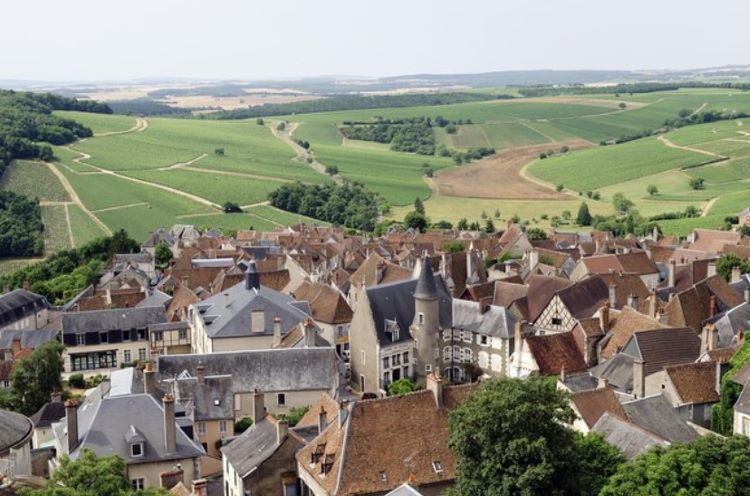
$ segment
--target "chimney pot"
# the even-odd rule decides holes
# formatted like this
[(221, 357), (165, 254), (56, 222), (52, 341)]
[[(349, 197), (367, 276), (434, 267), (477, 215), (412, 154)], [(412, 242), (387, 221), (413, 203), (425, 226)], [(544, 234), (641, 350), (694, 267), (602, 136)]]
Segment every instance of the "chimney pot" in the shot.
[(253, 424), (257, 424), (264, 419), (266, 415), (264, 403), (264, 394), (256, 389), (253, 394), (252, 399), (253, 403), (253, 407), (252, 416)]
[(675, 285), (675, 281), (676, 261), (672, 258), (669, 263), (668, 282), (668, 287), (674, 287)]
[(164, 422), (165, 449), (167, 453), (176, 453), (176, 434), (175, 411), (175, 403), (173, 395), (168, 393), (163, 396)]
[(78, 402), (73, 399), (68, 399), (64, 404), (65, 408), (67, 436), (67, 445), (68, 453), (71, 453), (78, 446), (78, 423), (77, 414)]
[(156, 375), (153, 369), (151, 362), (147, 362), (143, 371), (144, 377), (144, 393), (151, 395), (156, 395)]
[(600, 324), (601, 330), (605, 333), (608, 331), (610, 322), (610, 302), (606, 302), (600, 310)]
[(283, 420), (278, 420), (276, 425), (277, 435), (277, 442), (279, 445), (284, 441), (287, 436), (288, 432), (288, 423)]
[(205, 366), (201, 364), (199, 364), (196, 369), (197, 380), (198, 384), (205, 384)]
[(277, 315), (273, 320), (273, 347), (278, 347), (281, 343), (282, 336), (281, 335), (281, 318)]
[(712, 318), (716, 316), (717, 312), (717, 300), (716, 296), (712, 294), (709, 298), (709, 317)]

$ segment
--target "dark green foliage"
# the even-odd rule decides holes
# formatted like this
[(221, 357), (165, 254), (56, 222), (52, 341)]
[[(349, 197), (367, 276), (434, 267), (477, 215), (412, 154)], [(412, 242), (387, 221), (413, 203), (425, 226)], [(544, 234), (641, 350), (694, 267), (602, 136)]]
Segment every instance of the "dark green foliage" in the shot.
[(705, 189), (705, 179), (698, 177), (694, 177), (689, 180), (689, 184), (692, 189), (695, 190), (700, 190)]
[(252, 426), (253, 422), (252, 417), (246, 416), (241, 419), (235, 423), (234, 433), (238, 435), (246, 430)]
[(426, 217), (424, 213), (421, 213), (415, 210), (407, 213), (404, 219), (404, 224), (407, 228), (411, 228), (419, 230), (420, 232), (424, 232), (427, 227), (430, 223), (428, 218)]
[(55, 145), (69, 144), (79, 138), (93, 136), (92, 130), (70, 119), (64, 119), (51, 114), (53, 110), (74, 110), (91, 112), (112, 113), (108, 105), (92, 101), (80, 101), (46, 93), (31, 93), (0, 90), (0, 175), (13, 158), (39, 158), (41, 154), (44, 160), (51, 159), (51, 149), (38, 145), (37, 142), (48, 142)]
[(306, 150), (309, 150), (311, 146), (309, 142), (305, 140), (297, 139), (292, 140), (296, 143), (301, 147)]
[(149, 98), (138, 98), (137, 99), (110, 101), (108, 103), (111, 108), (113, 113), (123, 115), (154, 116), (190, 117), (194, 109), (174, 107), (162, 102)]
[(595, 495), (606, 478), (616, 470), (622, 459), (617, 450), (599, 438), (581, 436), (566, 426), (576, 418), (568, 403), (568, 396), (555, 388), (554, 383), (545, 378), (534, 377), (523, 380), (505, 378), (485, 382), (463, 403), (449, 413), (449, 445), (457, 459), (457, 482), (448, 494), (454, 495), (491, 496), (530, 495)]
[(0, 191), (0, 257), (40, 256), (44, 250), (43, 235), (44, 227), (42, 223), (41, 212), (38, 201), (29, 199), (25, 196), (9, 191)]
[(294, 427), (305, 414), (306, 414), (310, 407), (308, 406), (303, 406), (301, 407), (291, 407), (289, 414), (279, 414), (277, 417), (279, 420), (286, 421), (290, 427)]
[(74, 373), (69, 376), (68, 381), (69, 384), (72, 388), (81, 389), (85, 388), (86, 382), (82, 373)]
[(591, 226), (592, 218), (587, 204), (588, 203), (584, 202), (580, 205), (576, 219), (576, 223), (581, 226)]
[(720, 257), (716, 263), (716, 267), (717, 273), (723, 277), (728, 282), (730, 281), (732, 269), (738, 267), (743, 275), (744, 274), (750, 272), (750, 262), (733, 254), (725, 254)]
[(451, 222), (444, 220), (440, 220), (432, 224), (432, 228), (437, 229), (445, 229), (447, 230), (452, 229), (453, 226)]
[(435, 141), (430, 118), (422, 117), (416, 118), (395, 120), (385, 119), (380, 119), (376, 122), (356, 123), (348, 123), (347, 127), (341, 129), (343, 134), (350, 139), (390, 143), (392, 150), (397, 151), (410, 152), (425, 155), (433, 155), (435, 151)]
[(616, 211), (620, 214), (625, 214), (635, 205), (632, 201), (625, 197), (623, 193), (616, 193), (613, 197), (613, 205)]
[(155, 248), (155, 261), (158, 267), (163, 268), (163, 269), (168, 267), (173, 257), (172, 251), (168, 244), (165, 241), (161, 240)]
[(457, 240), (452, 240), (454, 241), (449, 241), (443, 244), (442, 250), (446, 253), (459, 253), (465, 251), (465, 246), (461, 241)]
[(337, 96), (315, 100), (276, 104), (268, 104), (247, 108), (216, 112), (207, 114), (200, 114), (200, 118), (215, 119), (241, 119), (306, 113), (385, 108), (400, 108), (404, 107), (442, 105), (466, 102), (483, 101), (497, 99), (500, 95), (495, 95), (476, 93), (447, 93), (421, 94), (388, 95), (360, 96)]
[(637, 494), (656, 495), (750, 495), (750, 439), (739, 436), (725, 438), (709, 435), (687, 444), (677, 444), (664, 448), (660, 446), (648, 451), (626, 464), (622, 465), (601, 491), (601, 496), (628, 496)]
[(425, 214), (425, 208), (421, 199), (420, 198), (416, 198), (414, 202), (414, 210), (422, 214)]
[(330, 175), (334, 175), (338, 174), (339, 171), (337, 166), (333, 166), (329, 165), (330, 166), (326, 166), (325, 169), (326, 174)]
[(545, 240), (548, 239), (547, 232), (542, 229), (537, 227), (533, 227), (526, 231), (527, 238), (531, 241)]
[(34, 350), (29, 358), (19, 360), (15, 365), (13, 373), (11, 395), (13, 403), (13, 409), (28, 416), (34, 413), (50, 399), (52, 393), (56, 391), (62, 391), (62, 383), (61, 374), (63, 370), (63, 364), (62, 353), (64, 349), (63, 345), (57, 340), (53, 340)]
[(256, 124), (262, 126), (265, 124), (264, 120), (263, 118), (259, 118), (257, 119), (256, 120)]
[(282, 121), (277, 124), (276, 129), (279, 131), (284, 131), (286, 127), (286, 126), (285, 122)]
[(0, 277), (0, 286), (20, 287), (26, 281), (30, 283), (32, 291), (45, 296), (54, 305), (62, 305), (89, 285), (95, 282), (115, 253), (133, 253), (139, 250), (139, 244), (130, 238), (123, 229), (114, 233), (112, 237), (97, 239), (77, 249), (59, 251), (45, 260), (26, 267), (12, 274)]
[(406, 378), (402, 378), (389, 384), (387, 390), (388, 388), (388, 396), (399, 396), (415, 391), (416, 387), (410, 379)]
[(378, 218), (378, 200), (374, 193), (367, 191), (360, 183), (346, 182), (342, 185), (331, 184), (319, 185), (306, 185), (301, 183), (285, 184), (270, 194), (269, 198), (272, 205), (283, 210), (322, 220), (334, 224), (364, 231), (372, 231)]
[(485, 220), (485, 224), (483, 229), (485, 233), (490, 234), (496, 233), (496, 229), (493, 220), (489, 218)]
[(222, 208), (225, 213), (241, 213), (242, 209), (239, 204), (235, 203), (237, 202), (232, 202), (228, 201), (223, 204)]
[(465, 218), (461, 218), (458, 222), (456, 226), (457, 229), (463, 231), (468, 230), (469, 226), (468, 220)]
[(222, 146), (221, 148), (217, 148), (214, 150), (214, 154), (217, 156), (225, 156), (225, 150)]
[(652, 184), (647, 186), (647, 191), (650, 196), (653, 196), (659, 193), (657, 192), (659, 191), (657, 186)]
[(131, 484), (127, 476), (126, 465), (124, 461), (116, 455), (97, 457), (90, 449), (84, 449), (76, 460), (71, 460), (67, 455), (61, 456), (60, 465), (54, 472), (43, 489), (22, 489), (20, 495), (25, 496), (158, 496), (167, 496), (168, 492), (163, 488), (136, 491), (131, 488)]

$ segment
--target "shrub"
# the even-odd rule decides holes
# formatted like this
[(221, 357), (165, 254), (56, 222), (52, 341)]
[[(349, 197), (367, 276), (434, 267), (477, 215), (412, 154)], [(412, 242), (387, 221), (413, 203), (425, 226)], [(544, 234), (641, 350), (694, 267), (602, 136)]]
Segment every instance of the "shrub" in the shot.
[(70, 374), (68, 381), (69, 385), (74, 388), (79, 389), (84, 389), (86, 386), (86, 382), (83, 376), (84, 375), (80, 373)]
[(253, 421), (251, 417), (246, 416), (241, 419), (235, 423), (235, 434), (239, 434), (243, 432), (253, 425)]
[(556, 187), (556, 191), (558, 192), (562, 192), (564, 188), (564, 185), (562, 184), (558, 184)]
[(705, 180), (704, 179), (699, 177), (694, 177), (696, 178), (691, 178), (689, 182), (690, 187), (694, 190), (700, 190), (705, 189), (705, 185), (704, 184)]

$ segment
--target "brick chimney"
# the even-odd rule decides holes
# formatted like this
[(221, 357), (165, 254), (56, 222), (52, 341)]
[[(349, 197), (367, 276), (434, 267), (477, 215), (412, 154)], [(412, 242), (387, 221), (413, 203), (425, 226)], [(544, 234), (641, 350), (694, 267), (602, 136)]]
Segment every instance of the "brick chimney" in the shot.
[(310, 348), (315, 346), (315, 329), (313, 320), (311, 318), (307, 318), (304, 323), (303, 331), (304, 333), (304, 346)]
[(163, 398), (164, 422), (164, 435), (165, 449), (167, 453), (176, 453), (176, 438), (175, 403), (173, 395), (167, 392)]
[(207, 496), (207, 480), (202, 478), (192, 481), (192, 496)]
[(265, 418), (266, 415), (264, 403), (264, 394), (256, 389), (253, 394), (252, 399), (252, 416), (253, 424), (256, 424)]
[(610, 324), (610, 302), (606, 302), (600, 310), (600, 327), (602, 331), (606, 334), (609, 328)]
[(709, 317), (712, 318), (716, 316), (717, 312), (717, 301), (716, 296), (712, 294), (709, 298)]
[(272, 347), (278, 347), (281, 343), (282, 336), (281, 335), (281, 318), (277, 315), (273, 320), (273, 336)]
[(160, 482), (160, 486), (168, 490), (172, 488), (184, 480), (184, 471), (178, 464), (173, 470), (165, 471), (159, 473)]
[(653, 318), (657, 317), (657, 293), (655, 288), (654, 288), (649, 298), (649, 316)]
[(383, 279), (385, 266), (386, 266), (385, 261), (381, 260), (377, 262), (376, 269), (376, 284), (379, 284), (382, 280)]
[(283, 420), (278, 420), (276, 425), (277, 441), (279, 445), (285, 440), (288, 434), (288, 423)]
[(22, 349), (21, 339), (19, 336), (15, 336), (12, 340), (11, 347), (11, 352), (13, 356), (17, 355)]
[(443, 381), (438, 372), (432, 372), (427, 375), (426, 380), (426, 387), (432, 394), (438, 409), (442, 409), (444, 405), (443, 398)]
[(67, 434), (67, 450), (69, 454), (77, 447), (79, 439), (78, 438), (78, 422), (77, 415), (78, 401), (70, 399), (65, 402), (65, 418)]
[(156, 374), (154, 370), (151, 362), (147, 362), (143, 371), (144, 377), (144, 393), (152, 396), (156, 394)]
[(708, 263), (707, 270), (707, 277), (711, 277), (716, 275), (716, 261), (712, 261)]
[(668, 280), (668, 287), (674, 287), (675, 285), (676, 260), (672, 259), (669, 261)]
[(205, 367), (203, 364), (199, 364), (196, 368), (197, 383), (202, 385), (205, 384)]
[(322, 405), (318, 414), (318, 434), (321, 434), (325, 428), (327, 424), (327, 413)]

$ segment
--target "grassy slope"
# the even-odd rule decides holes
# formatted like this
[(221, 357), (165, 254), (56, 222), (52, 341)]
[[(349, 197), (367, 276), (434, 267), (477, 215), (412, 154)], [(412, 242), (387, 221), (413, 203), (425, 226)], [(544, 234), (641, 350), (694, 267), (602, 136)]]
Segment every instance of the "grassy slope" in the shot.
[(0, 189), (6, 189), (26, 195), (31, 198), (37, 198), (42, 201), (70, 201), (69, 196), (58, 180), (46, 165), (36, 162), (17, 160), (8, 167), (0, 180)]
[(95, 134), (126, 131), (136, 125), (136, 118), (122, 115), (112, 115), (70, 111), (56, 111), (55, 114), (65, 118), (72, 119), (85, 125), (92, 129)]

